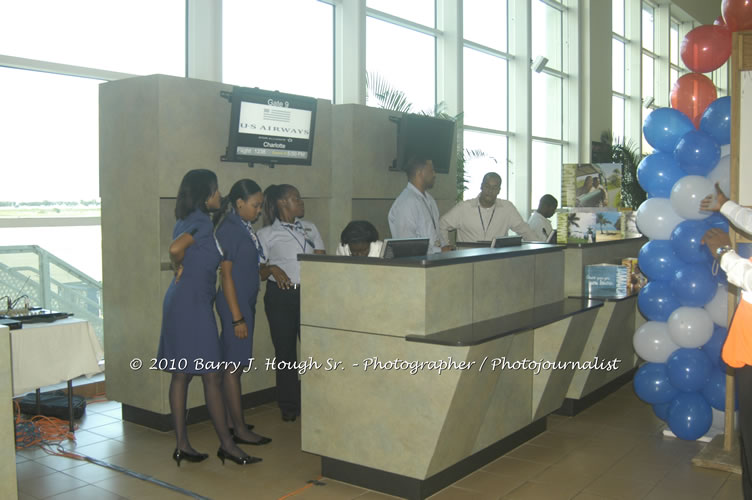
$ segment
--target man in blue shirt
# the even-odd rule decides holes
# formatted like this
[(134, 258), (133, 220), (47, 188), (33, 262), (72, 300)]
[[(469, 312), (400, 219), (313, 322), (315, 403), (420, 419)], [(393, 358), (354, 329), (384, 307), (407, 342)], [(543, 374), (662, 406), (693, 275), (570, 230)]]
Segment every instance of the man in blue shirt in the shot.
[(434, 186), (436, 176), (432, 161), (426, 158), (414, 157), (407, 162), (406, 171), (409, 182), (393, 204), (389, 212), (388, 219), (392, 238), (429, 238), (429, 246), (428, 253), (435, 253), (451, 250), (447, 240), (442, 237), (439, 224), (439, 212), (435, 199), (426, 191)]

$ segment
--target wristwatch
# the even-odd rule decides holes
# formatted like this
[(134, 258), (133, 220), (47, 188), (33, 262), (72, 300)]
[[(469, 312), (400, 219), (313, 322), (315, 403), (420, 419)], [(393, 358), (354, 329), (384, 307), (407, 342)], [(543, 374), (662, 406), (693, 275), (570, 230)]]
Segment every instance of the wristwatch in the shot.
[(719, 261), (721, 260), (722, 256), (726, 253), (730, 251), (734, 251), (732, 247), (728, 245), (723, 245), (725, 246), (718, 247), (716, 251), (716, 255)]

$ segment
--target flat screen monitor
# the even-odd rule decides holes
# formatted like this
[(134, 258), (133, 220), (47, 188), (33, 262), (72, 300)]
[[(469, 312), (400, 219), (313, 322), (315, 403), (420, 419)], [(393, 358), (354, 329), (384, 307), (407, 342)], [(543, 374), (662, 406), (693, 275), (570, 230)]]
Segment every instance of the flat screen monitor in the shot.
[(432, 160), (434, 169), (438, 173), (448, 173), (451, 165), (455, 135), (455, 122), (451, 120), (416, 114), (404, 114), (398, 123), (396, 170), (405, 170), (406, 163), (413, 157), (420, 157)]
[(500, 237), (494, 238), (491, 244), (491, 248), (501, 248), (511, 246), (519, 246), (522, 242), (522, 238), (519, 236), (506, 236), (504, 237)]
[(425, 256), (427, 253), (429, 245), (429, 238), (407, 238), (405, 239), (386, 239), (385, 238), (380, 257), (386, 259), (390, 259), (406, 257)]
[(228, 144), (225, 155), (220, 158), (224, 161), (254, 163), (311, 165), (312, 161), (316, 107), (317, 102), (314, 98), (254, 88), (234, 87), (232, 93), (222, 93), (231, 103), (231, 112)]

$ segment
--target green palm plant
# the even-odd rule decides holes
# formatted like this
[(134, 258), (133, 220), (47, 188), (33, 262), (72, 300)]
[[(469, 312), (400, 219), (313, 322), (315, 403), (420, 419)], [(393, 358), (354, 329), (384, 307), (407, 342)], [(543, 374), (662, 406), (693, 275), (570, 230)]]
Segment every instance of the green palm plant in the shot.
[(601, 213), (596, 213), (596, 223), (600, 228), (602, 234), (604, 234), (604, 230), (603, 229), (604, 225), (606, 225), (610, 224), (609, 220), (606, 218), (605, 214)]
[(572, 212), (567, 215), (567, 231), (569, 234), (569, 228), (573, 226), (576, 227), (580, 227), (578, 221), (579, 223), (579, 214), (574, 212)]
[[(365, 102), (373, 104), (377, 107), (403, 113), (413, 113), (413, 105), (408, 99), (405, 92), (395, 87), (386, 79), (377, 73), (367, 72), (366, 77), (367, 97)], [(489, 157), (483, 151), (476, 149), (465, 149), (457, 151), (456, 164), (456, 186), (457, 192), (456, 201), (462, 201), (464, 192), (467, 188), (467, 179), (465, 173), (465, 162), (473, 159)], [(463, 129), (463, 115), (452, 116), (446, 113), (444, 103), (438, 103), (433, 110), (418, 112), (421, 114), (454, 121), (456, 125), (456, 132), (460, 140)], [(490, 158), (495, 162), (497, 160)]]
[(623, 166), (623, 173), (621, 195), (622, 195), (621, 206), (635, 210), (646, 200), (647, 196), (637, 181), (637, 167), (646, 154), (640, 154), (638, 146), (633, 140), (628, 141), (623, 138), (614, 138), (610, 129), (601, 134), (601, 142), (604, 158), (593, 158), (593, 162), (598, 163), (608, 161), (615, 163), (621, 163)]

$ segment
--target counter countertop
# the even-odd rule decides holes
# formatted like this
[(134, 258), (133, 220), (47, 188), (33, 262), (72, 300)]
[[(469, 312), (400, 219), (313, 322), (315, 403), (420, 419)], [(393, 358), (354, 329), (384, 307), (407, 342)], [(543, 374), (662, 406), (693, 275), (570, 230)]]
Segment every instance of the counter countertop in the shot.
[(405, 337), (407, 341), (453, 346), (471, 346), (480, 344), (522, 331), (538, 328), (585, 311), (601, 307), (603, 302), (591, 300), (570, 298), (492, 319), (423, 336), (419, 335), (409, 335)]
[(479, 248), (459, 250), (422, 256), (393, 259), (384, 259), (364, 257), (340, 256), (312, 254), (298, 254), (298, 261), (331, 262), (351, 264), (361, 264), (383, 266), (408, 267), (420, 267), (425, 268), (468, 263), (507, 258), (548, 253), (562, 251), (565, 247), (561, 245), (538, 243), (523, 243), (522, 245), (495, 249), (491, 248)]

